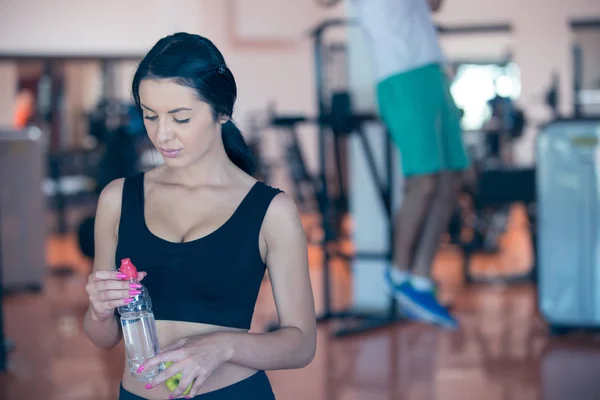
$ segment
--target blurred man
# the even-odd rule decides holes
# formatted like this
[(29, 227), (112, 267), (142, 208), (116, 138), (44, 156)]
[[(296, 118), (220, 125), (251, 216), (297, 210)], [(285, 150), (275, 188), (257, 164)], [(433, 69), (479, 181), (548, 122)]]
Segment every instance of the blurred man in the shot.
[(401, 208), (395, 218), (395, 237), (393, 267), (388, 270), (386, 277), (407, 315), (415, 319), (453, 328), (458, 326), (457, 321), (438, 301), (431, 276), (432, 264), (442, 236), (446, 230), (455, 207), (462, 180), (462, 172), (470, 165), (462, 140), (459, 112), (450, 94), (449, 81), (444, 72), (445, 59), (439, 45), (436, 29), (431, 18), (431, 12), (439, 9), (442, 0), (350, 0), (356, 8), (359, 22), (368, 37), (377, 76), (376, 89), (380, 114), (401, 153), (403, 172), (406, 179), (406, 192)]

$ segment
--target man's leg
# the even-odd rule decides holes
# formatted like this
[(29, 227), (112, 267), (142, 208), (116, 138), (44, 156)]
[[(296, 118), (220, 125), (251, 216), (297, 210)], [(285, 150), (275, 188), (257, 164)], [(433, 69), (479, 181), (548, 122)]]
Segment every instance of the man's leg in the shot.
[(451, 328), (457, 327), (457, 322), (437, 300), (435, 286), (427, 274), (419, 274), (409, 265), (415, 265), (413, 260), (414, 248), (420, 248), (422, 243), (422, 234), (428, 234), (425, 224), (431, 220), (431, 211), (435, 212), (435, 203), (439, 198), (435, 194), (444, 191), (445, 185), (440, 185), (442, 174), (429, 174), (410, 178), (407, 183), (407, 189), (401, 208), (396, 216), (395, 225), (395, 237), (393, 266), (387, 271), (386, 278), (400, 303), (402, 312), (409, 318), (424, 322), (432, 323)]
[(435, 174), (419, 176), (407, 179), (405, 195), (400, 209), (396, 214), (394, 225), (395, 238), (394, 236), (393, 262), (394, 266), (403, 271), (407, 271), (411, 265), (416, 239), (421, 232), (426, 215), (434, 197), (436, 180)]
[(439, 169), (441, 153), (435, 148), (435, 124), (427, 111), (422, 111), (430, 109), (427, 98), (421, 95), (422, 84), (426, 79), (421, 68), (395, 75), (378, 84), (377, 93), (380, 112), (393, 142), (400, 150), (403, 173), (406, 178), (405, 193), (401, 207), (394, 217), (394, 233), (393, 258), (394, 272), (397, 279), (400, 271), (405, 275), (411, 264), (416, 241), (422, 230), (424, 219), (435, 193), (436, 174)]
[(462, 130), (460, 124), (460, 114), (451, 95), (449, 81), (441, 68), (437, 74), (440, 90), (440, 143), (444, 157), (444, 163), (443, 167), (445, 171), (440, 174), (436, 192), (428, 217), (424, 225), (423, 233), (416, 251), (413, 266), (413, 272), (420, 276), (430, 276), (433, 262), (440, 244), (441, 237), (448, 227), (451, 218), (456, 206), (463, 183), (463, 173), (470, 165), (462, 138)]
[(440, 242), (443, 235), (447, 229), (451, 218), (455, 210), (456, 204), (462, 185), (462, 172), (441, 172), (438, 177), (439, 181), (436, 190), (435, 196), (433, 200), (423, 227), (422, 234), (415, 253), (412, 272), (416, 275), (430, 278), (433, 261), (437, 253)]

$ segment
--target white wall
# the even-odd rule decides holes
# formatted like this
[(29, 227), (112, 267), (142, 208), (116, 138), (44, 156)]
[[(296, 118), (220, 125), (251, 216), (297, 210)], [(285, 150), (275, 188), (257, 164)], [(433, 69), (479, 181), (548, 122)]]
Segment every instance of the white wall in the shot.
[(2, 0), (2, 12), (0, 16), (0, 52), (6, 53), (65, 54), (143, 54), (158, 38), (173, 29), (174, 25), (189, 28), (197, 27), (200, 16), (200, 2), (192, 0), (106, 0), (102, 1), (88, 0)]

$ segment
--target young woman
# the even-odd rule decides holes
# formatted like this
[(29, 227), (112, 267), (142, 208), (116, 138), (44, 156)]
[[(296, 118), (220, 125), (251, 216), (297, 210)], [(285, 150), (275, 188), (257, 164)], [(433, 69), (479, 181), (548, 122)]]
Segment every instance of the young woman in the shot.
[[(253, 400), (275, 399), (264, 370), (302, 368), (312, 360), (316, 345), (316, 320), (309, 276), (305, 235), (293, 201), (284, 193), (251, 177), (253, 166), (249, 150), (231, 119), (237, 93), (236, 82), (222, 55), (211, 41), (196, 35), (177, 33), (160, 40), (141, 62), (133, 79), (133, 97), (143, 117), (149, 138), (164, 158), (164, 164), (150, 171), (112, 182), (101, 192), (95, 227), (96, 246), (94, 268), (87, 285), (90, 303), (84, 322), (85, 332), (98, 347), (110, 349), (121, 341), (120, 325), (115, 315), (115, 308), (126, 304), (136, 289), (123, 281), (116, 270), (122, 258), (130, 258), (138, 268), (152, 299), (161, 349), (160, 354), (143, 364), (140, 369), (153, 367), (162, 362), (174, 363), (147, 384), (136, 382), (125, 365), (120, 393), (120, 400), (181, 398)], [(269, 272), (281, 327), (274, 333), (249, 333), (255, 303), (266, 267)], [(164, 381), (179, 373), (183, 375), (177, 388), (170, 392)], [(191, 392), (184, 397), (183, 392), (192, 383)]]

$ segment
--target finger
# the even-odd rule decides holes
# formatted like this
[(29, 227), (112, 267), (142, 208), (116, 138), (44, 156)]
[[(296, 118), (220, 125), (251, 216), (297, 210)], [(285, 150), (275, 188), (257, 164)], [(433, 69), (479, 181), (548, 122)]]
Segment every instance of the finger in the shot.
[[(190, 385), (194, 382), (194, 378), (199, 379), (195, 377), (193, 373), (187, 373), (187, 375), (185, 371), (181, 373), (183, 373), (183, 377), (181, 378), (177, 387), (174, 391), (171, 392), (170, 398), (180, 398), (184, 396), (183, 394)], [(191, 393), (190, 391), (190, 393), (185, 396), (189, 396)]]
[(130, 298), (137, 295), (141, 294), (141, 291), (136, 289), (130, 289), (128, 290), (114, 290), (100, 291), (97, 295), (102, 301), (119, 300)]
[(137, 278), (138, 282), (144, 279), (147, 275), (147, 273), (145, 272), (138, 272)]
[(176, 350), (174, 351), (164, 352), (157, 355), (147, 360), (141, 365), (137, 371), (139, 373), (145, 369), (149, 369), (154, 367), (162, 363), (171, 362), (175, 363), (186, 358), (185, 353), (181, 350)]
[(193, 384), (190, 392), (187, 396), (187, 397), (192, 398), (199, 395), (199, 393), (206, 379), (200, 377), (196, 377)]
[(113, 309), (119, 307), (125, 306), (133, 301), (133, 298), (129, 298), (118, 300), (112, 300), (104, 302), (102, 302), (100, 307), (98, 308), (109, 309)]
[(182, 371), (185, 367), (180, 363), (174, 363), (154, 377), (146, 386), (146, 389), (150, 389), (156, 387), (161, 384), (165, 382), (170, 378)]
[(110, 290), (139, 290), (142, 285), (138, 283), (134, 283), (125, 281), (111, 280), (105, 280), (101, 281), (94, 282), (94, 287), (98, 292)]
[(105, 280), (120, 280), (125, 278), (126, 276), (118, 271), (112, 270), (99, 270), (94, 272), (91, 276), (92, 280), (97, 282)]

